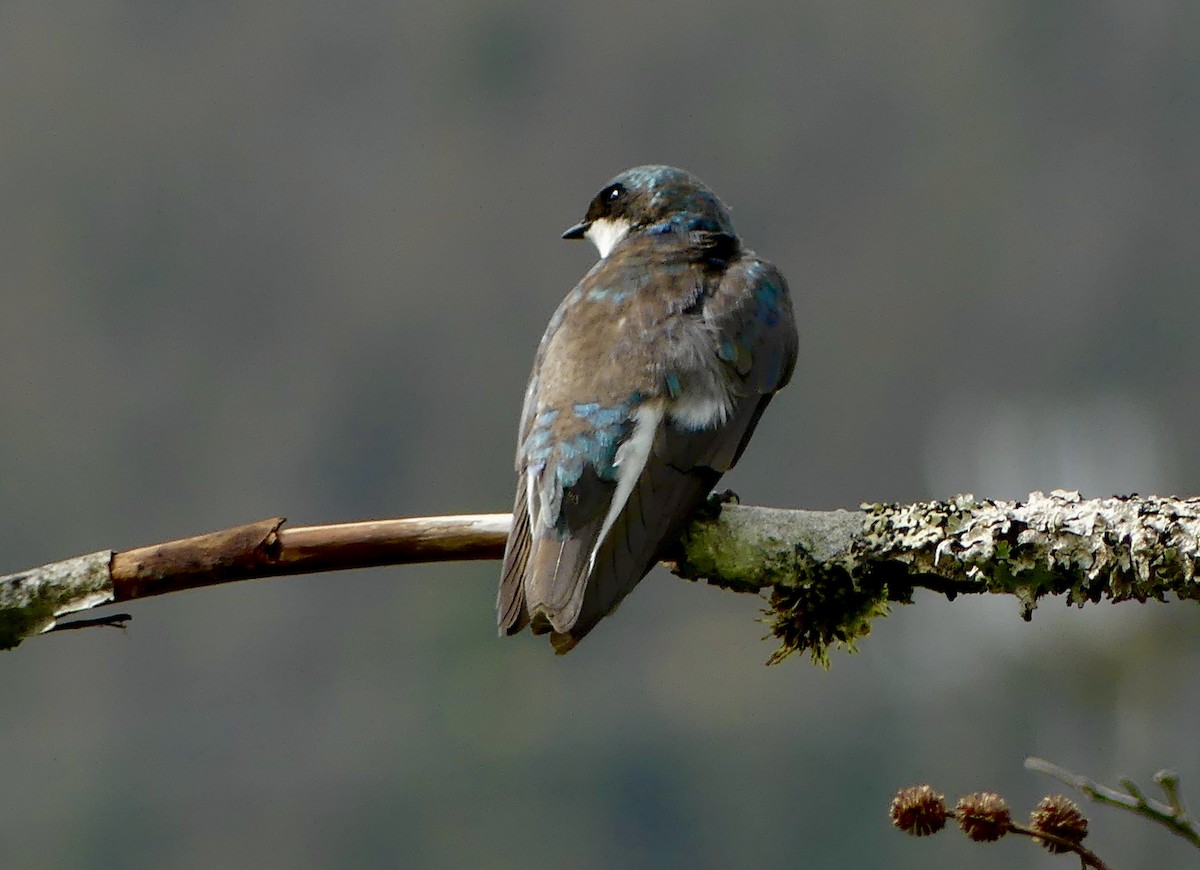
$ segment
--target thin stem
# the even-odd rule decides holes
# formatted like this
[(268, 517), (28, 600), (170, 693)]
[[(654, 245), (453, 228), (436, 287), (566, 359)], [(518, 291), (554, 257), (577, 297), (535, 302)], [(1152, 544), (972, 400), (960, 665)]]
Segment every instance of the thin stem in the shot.
[(1163, 825), (1195, 846), (1200, 849), (1200, 832), (1188, 817), (1179, 792), (1178, 776), (1170, 771), (1160, 771), (1155, 777), (1168, 800), (1167, 804), (1146, 797), (1140, 788), (1130, 779), (1119, 780), (1126, 791), (1120, 791), (1103, 785), (1081, 775), (1073, 773), (1049, 761), (1031, 757), (1024, 762), (1027, 769), (1047, 774), (1078, 790), (1095, 802), (1122, 808)]
[(1054, 844), (1062, 848), (1076, 853), (1080, 858), (1084, 866), (1089, 866), (1101, 870), (1109, 870), (1108, 866), (1093, 852), (1077, 842), (1052, 834), (1012, 823), (1007, 828), (1011, 832)]

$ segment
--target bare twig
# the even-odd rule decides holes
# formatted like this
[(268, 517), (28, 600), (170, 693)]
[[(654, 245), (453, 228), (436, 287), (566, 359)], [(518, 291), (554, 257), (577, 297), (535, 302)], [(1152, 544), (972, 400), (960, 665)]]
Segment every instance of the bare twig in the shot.
[(1126, 791), (1120, 791), (1096, 782), (1085, 776), (1073, 773), (1047, 760), (1032, 757), (1025, 760), (1026, 768), (1049, 775), (1075, 788), (1095, 802), (1125, 809), (1163, 825), (1195, 846), (1200, 849), (1200, 832), (1189, 817), (1181, 799), (1177, 774), (1168, 770), (1160, 770), (1154, 777), (1166, 796), (1167, 803), (1148, 798), (1134, 782), (1125, 778), (1119, 780)]
[(0, 578), (0, 649), (15, 647), (24, 637), (52, 630), (60, 617), (102, 605), (241, 580), (392, 564), (500, 558), (510, 523), (509, 514), (476, 515), (383, 520), (283, 529), (284, 519), (274, 518), (212, 533), (120, 552), (102, 551)]
[(387, 565), (500, 558), (511, 520), (510, 514), (472, 515), (379, 520), (286, 529), (284, 518), (273, 518), (218, 532), (117, 553), (112, 556), (113, 600), (119, 602), (178, 590), (248, 579)]

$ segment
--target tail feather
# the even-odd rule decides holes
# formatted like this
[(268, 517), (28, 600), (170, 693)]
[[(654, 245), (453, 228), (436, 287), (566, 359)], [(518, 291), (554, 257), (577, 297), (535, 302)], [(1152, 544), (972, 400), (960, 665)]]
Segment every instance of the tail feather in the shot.
[(507, 544), (497, 602), (497, 621), (502, 634), (515, 634), (528, 625), (536, 634), (568, 630), (577, 618), (587, 583), (590, 554), (600, 533), (605, 508), (611, 500), (612, 483), (601, 479), (589, 468), (572, 489), (571, 498), (563, 500), (561, 520), (551, 528), (529, 517), (527, 488), (519, 486), (514, 506), (513, 525)]
[(719, 472), (701, 466), (684, 472), (658, 460), (652, 460), (647, 466), (638, 485), (631, 494), (628, 503), (600, 546), (590, 574), (583, 579), (584, 592), (579, 610), (569, 625), (560, 627), (551, 638), (557, 654), (564, 654), (574, 647), (601, 619), (610, 614), (655, 565), (663, 548), (674, 541), (720, 477)]
[(590, 547), (589, 539), (572, 538), (560, 541), (550, 535), (535, 541), (526, 576), (525, 590), (527, 610), (535, 620), (539, 614), (556, 631), (565, 630), (573, 623), (580, 607), (587, 582), (587, 570)]
[(525, 487), (518, 487), (513, 512), (512, 528), (506, 544), (501, 577), (497, 597), (497, 616), (499, 632), (503, 635), (513, 635), (522, 630), (529, 621), (525, 600), (524, 580), (531, 548), (531, 540)]

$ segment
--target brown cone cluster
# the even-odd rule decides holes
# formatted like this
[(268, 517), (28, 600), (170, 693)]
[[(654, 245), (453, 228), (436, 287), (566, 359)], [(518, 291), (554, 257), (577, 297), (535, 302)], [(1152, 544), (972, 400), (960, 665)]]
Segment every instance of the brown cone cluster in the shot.
[(903, 789), (896, 794), (891, 805), (890, 814), (893, 825), (899, 829), (914, 836), (926, 836), (936, 833), (944, 828), (948, 815), (943, 796), (934, 791), (931, 786), (924, 784)]
[(971, 839), (978, 842), (995, 841), (1007, 833), (1011, 824), (1011, 816), (1006, 803), (1000, 795), (990, 792), (977, 792), (961, 798), (956, 807), (955, 814), (962, 830)]
[[(1077, 804), (1065, 796), (1057, 795), (1043, 798), (1031, 814), (1030, 825), (1034, 830), (1052, 835), (1078, 845), (1087, 834), (1088, 823)], [(1042, 840), (1042, 845), (1052, 853), (1062, 853), (1068, 851), (1068, 847), (1059, 843)]]
[(1075, 802), (1061, 795), (1043, 797), (1031, 814), (1028, 828), (1014, 824), (1006, 801), (996, 792), (977, 792), (961, 797), (952, 811), (947, 808), (943, 796), (926, 783), (900, 790), (893, 798), (890, 809), (891, 821), (895, 827), (913, 836), (927, 836), (943, 830), (948, 819), (955, 818), (966, 836), (975, 842), (993, 842), (1010, 832), (1035, 839), (1051, 853), (1077, 852), (1082, 856), (1089, 854), (1081, 844), (1088, 831), (1088, 822)]

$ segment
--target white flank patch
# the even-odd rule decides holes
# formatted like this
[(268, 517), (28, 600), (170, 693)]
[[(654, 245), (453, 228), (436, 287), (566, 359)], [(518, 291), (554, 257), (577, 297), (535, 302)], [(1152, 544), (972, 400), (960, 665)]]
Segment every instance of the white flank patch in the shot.
[(599, 549), (627, 502), (648, 461), (656, 434), (664, 416), (664, 405), (660, 402), (642, 404), (634, 413), (635, 423), (632, 435), (617, 450), (614, 461), (617, 471), (617, 485), (613, 498), (590, 557), (588, 571), (590, 576)]
[(531, 535), (535, 534), (537, 530), (537, 513), (536, 508), (538, 504), (536, 492), (537, 475), (532, 471), (526, 472), (527, 498), (527, 513), (529, 518), (530, 530)]
[(589, 228), (584, 234), (597, 248), (601, 258), (607, 257), (612, 248), (627, 235), (630, 229), (630, 223), (626, 220), (603, 218), (592, 222)]
[[(540, 523), (543, 528), (552, 528), (558, 520), (561, 506), (562, 490), (553, 478), (554, 472), (551, 468), (544, 468), (541, 473), (528, 472), (528, 490), (530, 494), (537, 493), (537, 510), (531, 509), (531, 533)], [(541, 476), (550, 475), (551, 485), (542, 484)]]
[(712, 395), (699, 397), (688, 400), (677, 400), (672, 404), (670, 412), (671, 419), (683, 427), (692, 430), (710, 429), (722, 424), (727, 420), (731, 410), (731, 402), (727, 392), (720, 395)]

